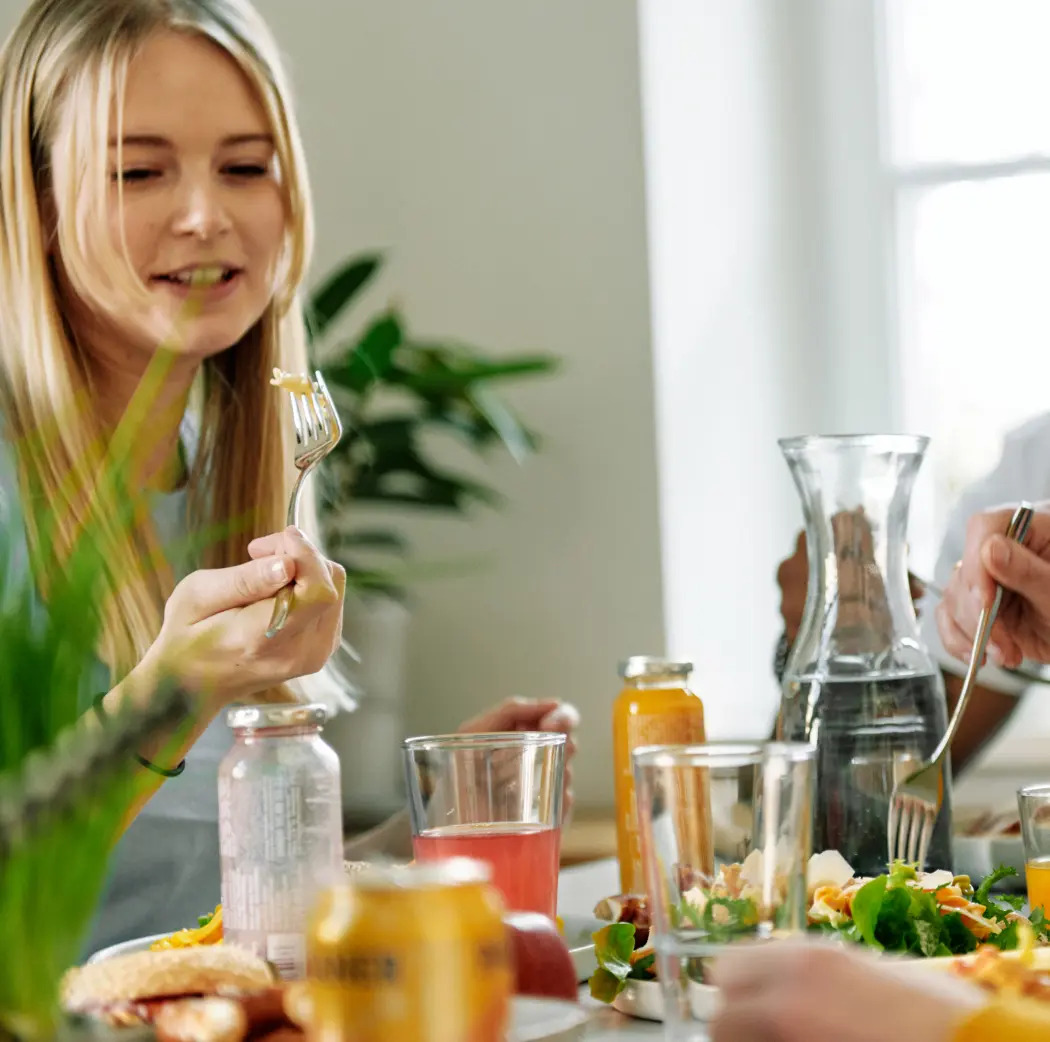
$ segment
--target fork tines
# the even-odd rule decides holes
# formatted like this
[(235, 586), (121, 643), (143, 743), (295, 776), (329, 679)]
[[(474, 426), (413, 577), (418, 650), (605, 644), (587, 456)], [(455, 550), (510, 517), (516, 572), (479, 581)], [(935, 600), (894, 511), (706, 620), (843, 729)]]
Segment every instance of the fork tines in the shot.
[(301, 445), (316, 439), (322, 434), (327, 437), (329, 433), (329, 425), (327, 411), (324, 401), (319, 396), (321, 390), (316, 381), (313, 385), (315, 392), (308, 394), (291, 394), (290, 399), (297, 444)]

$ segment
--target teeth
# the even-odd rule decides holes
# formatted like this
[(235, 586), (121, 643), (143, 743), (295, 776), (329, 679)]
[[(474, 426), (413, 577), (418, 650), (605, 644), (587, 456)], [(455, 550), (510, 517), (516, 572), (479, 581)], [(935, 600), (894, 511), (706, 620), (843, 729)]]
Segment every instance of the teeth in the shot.
[(211, 287), (222, 281), (224, 274), (224, 269), (220, 267), (197, 268), (186, 276), (179, 274), (179, 281), (184, 281), (195, 287)]

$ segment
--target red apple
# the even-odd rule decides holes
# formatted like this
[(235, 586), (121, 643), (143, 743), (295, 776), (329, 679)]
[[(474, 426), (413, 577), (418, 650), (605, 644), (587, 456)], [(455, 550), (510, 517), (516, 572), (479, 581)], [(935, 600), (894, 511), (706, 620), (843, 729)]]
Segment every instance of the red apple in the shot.
[(574, 1000), (577, 996), (576, 972), (568, 948), (555, 923), (544, 915), (528, 912), (516, 912), (505, 915), (504, 921), (508, 931), (511, 954), (515, 970), (515, 994)]

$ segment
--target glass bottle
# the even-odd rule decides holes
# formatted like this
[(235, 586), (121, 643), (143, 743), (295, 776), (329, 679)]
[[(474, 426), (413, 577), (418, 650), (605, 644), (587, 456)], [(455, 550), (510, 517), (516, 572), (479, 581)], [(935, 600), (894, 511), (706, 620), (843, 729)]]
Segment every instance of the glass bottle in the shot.
[(341, 787), (338, 755), (320, 738), (327, 713), (323, 705), (268, 705), (231, 707), (226, 719), (236, 740), (219, 767), (219, 822), (224, 940), (248, 949), (273, 963), (285, 979), (302, 978), (306, 968), (306, 935), (308, 915), (320, 890), (337, 882), (343, 873)]
[(702, 700), (687, 686), (693, 663), (644, 656), (632, 656), (619, 666), (624, 686), (613, 707), (613, 746), (618, 855), (620, 867), (621, 894), (644, 894), (646, 887), (636, 804), (632, 756), (634, 749), (645, 745), (696, 744), (705, 741), (704, 710)]
[[(809, 569), (807, 594), (802, 624), (785, 666), (778, 731), (784, 740), (811, 741), (817, 748), (817, 799), (814, 823), (814, 850), (837, 849), (859, 875), (877, 875), (887, 870), (889, 801), (895, 781), (914, 770), (935, 747), (946, 729), (947, 715), (942, 676), (921, 639), (908, 583), (906, 533), (910, 494), (929, 439), (907, 435), (805, 436), (779, 442), (801, 497), (806, 528)], [(951, 868), (951, 770), (946, 760), (944, 795), (925, 868)]]

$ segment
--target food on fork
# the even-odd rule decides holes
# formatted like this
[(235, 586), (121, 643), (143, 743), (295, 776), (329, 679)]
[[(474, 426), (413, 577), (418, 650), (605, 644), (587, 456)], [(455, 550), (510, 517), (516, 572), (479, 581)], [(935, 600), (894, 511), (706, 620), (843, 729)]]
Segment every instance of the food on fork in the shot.
[(314, 390), (312, 382), (306, 374), (296, 374), (285, 372), (275, 366), (273, 370), (273, 376), (270, 381), (271, 385), (295, 394), (310, 394)]

